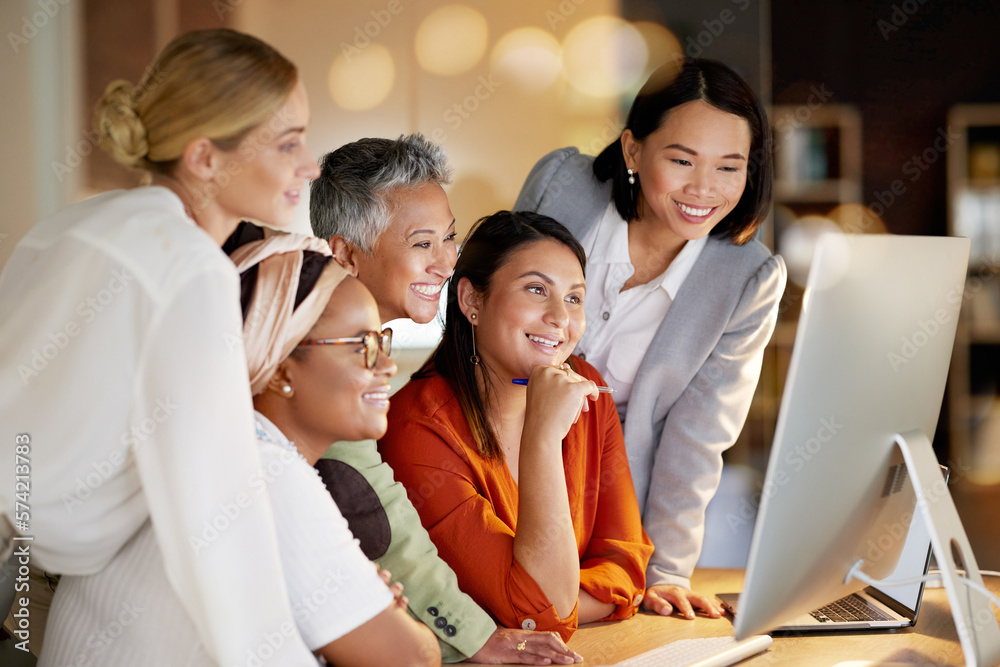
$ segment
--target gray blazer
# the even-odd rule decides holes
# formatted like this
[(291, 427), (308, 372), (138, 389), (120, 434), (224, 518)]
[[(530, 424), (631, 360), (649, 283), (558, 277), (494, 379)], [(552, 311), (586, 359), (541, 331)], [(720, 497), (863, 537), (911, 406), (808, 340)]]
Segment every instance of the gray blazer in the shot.
[[(647, 570), (647, 585), (675, 584), (687, 587), (703, 543), (705, 509), (718, 487), (722, 469), (722, 453), (734, 443), (742, 429), (760, 373), (764, 349), (773, 331), (786, 281), (785, 262), (756, 240), (742, 246), (733, 245), (728, 238), (711, 236), (651, 341), (635, 378), (623, 426), (631, 472), (645, 528), (656, 548)], [(611, 199), (611, 183), (598, 181), (592, 172), (593, 157), (579, 154), (575, 148), (562, 148), (543, 157), (530, 172), (515, 205), (515, 210), (532, 210), (555, 218), (581, 239), (600, 220)]]

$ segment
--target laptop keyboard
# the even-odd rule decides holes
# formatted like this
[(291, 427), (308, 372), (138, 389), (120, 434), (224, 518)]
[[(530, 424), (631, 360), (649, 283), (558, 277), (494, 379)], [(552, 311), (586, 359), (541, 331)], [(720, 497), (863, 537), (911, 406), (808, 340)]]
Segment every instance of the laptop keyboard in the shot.
[(812, 616), (821, 622), (890, 621), (891, 618), (862, 598), (856, 595), (851, 595), (812, 612)]

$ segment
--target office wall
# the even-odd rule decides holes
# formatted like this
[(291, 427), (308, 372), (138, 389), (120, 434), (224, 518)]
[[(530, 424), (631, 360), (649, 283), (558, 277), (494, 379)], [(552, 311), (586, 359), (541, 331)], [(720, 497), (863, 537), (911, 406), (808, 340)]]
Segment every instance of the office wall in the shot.
[(771, 99), (770, 0), (622, 0), (622, 16), (630, 20), (655, 21), (668, 27), (676, 36), (686, 57), (709, 58), (724, 62), (739, 73), (766, 103)]
[(3, 203), (3, 211), (0, 215), (0, 268), (5, 263), (17, 242), (40, 217), (56, 211), (70, 201), (77, 188), (79, 173), (73, 169), (62, 171), (57, 165), (63, 161), (68, 147), (77, 139), (74, 135), (80, 78), (79, 61), (79, 4), (54, 2), (42, 4), (35, 0), (6, 0), (0, 4), (0, 26), (4, 37), (0, 49), (0, 79), (4, 87), (3, 101), (0, 105), (0, 132), (3, 159), (0, 163), (0, 199)]
[(1000, 8), (993, 2), (980, 0), (954, 1), (865, 2), (858, 0), (843, 2), (803, 3), (790, 0), (772, 0), (773, 68), (774, 103), (795, 105), (805, 102), (812, 87), (825, 86), (834, 102), (857, 104), (862, 116), (863, 142), (863, 203), (887, 199), (893, 182), (900, 179), (907, 191), (896, 197), (883, 216), (890, 233), (943, 234), (946, 229), (946, 161), (942, 153), (924, 168), (911, 160), (933, 146), (941, 131), (945, 131), (947, 108), (959, 103), (1000, 101), (1000, 59), (997, 55), (997, 35), (1000, 30)]
[[(617, 97), (598, 98), (579, 93), (562, 78), (535, 92), (491, 63), (490, 59), (502, 36), (518, 28), (534, 27), (558, 43), (578, 24), (597, 15), (617, 15), (620, 9), (616, 0), (515, 0), (499, 3), (488, 0), (468, 0), (460, 4), (484, 17), (487, 26), (480, 57), (466, 70), (453, 75), (435, 74), (420, 65), (416, 53), (418, 31), (435, 12), (455, 4), (438, 0), (366, 0), (356, 3), (332, 3), (320, 0), (234, 2), (234, 26), (265, 38), (298, 64), (309, 92), (312, 116), (308, 142), (317, 157), (343, 144), (367, 136), (393, 137), (419, 131), (446, 147), (456, 177), (448, 192), (461, 237), (478, 217), (511, 206), (531, 165), (548, 150), (572, 144), (590, 151), (603, 146), (620, 132), (621, 113)], [(355, 68), (375, 53), (389, 58), (395, 78), (385, 99), (371, 108), (351, 111), (332, 99), (328, 78), (337, 57)], [(306, 228), (307, 208), (302, 205), (295, 225)], [(374, 88), (382, 81), (368, 78), (365, 85)], [(447, 39), (460, 40), (461, 29)]]

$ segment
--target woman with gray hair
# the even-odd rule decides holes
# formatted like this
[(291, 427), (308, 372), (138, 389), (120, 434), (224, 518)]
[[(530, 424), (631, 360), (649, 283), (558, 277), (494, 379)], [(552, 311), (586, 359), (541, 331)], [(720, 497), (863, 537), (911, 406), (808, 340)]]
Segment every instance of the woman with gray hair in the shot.
[(343, 146), (323, 157), (320, 176), (311, 185), (310, 217), (313, 230), (318, 237), (328, 240), (337, 261), (356, 274), (377, 299), (383, 323), (396, 318), (408, 318), (420, 323), (430, 322), (437, 312), (440, 294), (456, 263), (455, 219), (442, 186), (451, 180), (444, 150), (417, 133), (397, 139), (367, 138)]
[[(321, 175), (312, 182), (310, 212), (314, 234), (328, 240), (336, 260), (354, 273), (375, 297), (382, 323), (402, 317), (426, 324), (437, 312), (439, 296), (456, 263), (455, 222), (442, 186), (450, 180), (444, 150), (418, 134), (395, 139), (367, 138), (343, 146), (321, 159)], [(395, 481), (392, 469), (382, 461), (373, 440), (334, 443), (315, 465), (365, 554), (405, 586), (411, 613), (435, 632), (445, 662), (568, 664), (582, 660), (555, 633), (499, 628), (489, 614), (459, 588), (455, 574), (439, 556), (404, 488)], [(436, 488), (420, 490), (427, 498)]]

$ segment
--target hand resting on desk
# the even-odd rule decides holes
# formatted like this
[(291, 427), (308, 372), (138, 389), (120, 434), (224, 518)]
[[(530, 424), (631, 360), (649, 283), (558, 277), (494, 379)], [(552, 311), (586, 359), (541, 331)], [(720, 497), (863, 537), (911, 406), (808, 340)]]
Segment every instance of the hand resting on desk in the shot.
[[(557, 633), (514, 629), (498, 628), (483, 647), (465, 662), (489, 664), (530, 664), (537, 665), (560, 664), (571, 664), (582, 661), (582, 657), (564, 644)], [(523, 643), (524, 650), (519, 650), (518, 646)]]
[(721, 618), (722, 612), (710, 597), (680, 586), (672, 585), (656, 585), (648, 588), (642, 602), (642, 608), (667, 616), (675, 613), (682, 618), (691, 619), (695, 618), (695, 607), (711, 618)]

